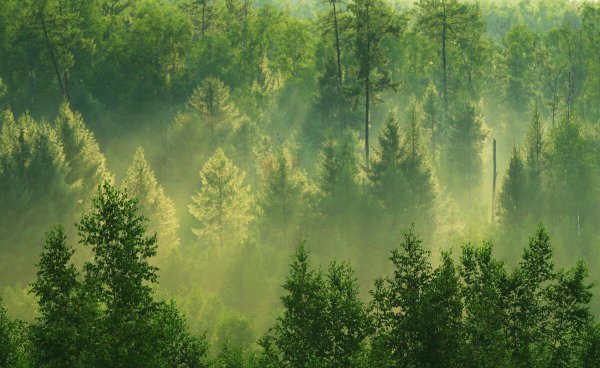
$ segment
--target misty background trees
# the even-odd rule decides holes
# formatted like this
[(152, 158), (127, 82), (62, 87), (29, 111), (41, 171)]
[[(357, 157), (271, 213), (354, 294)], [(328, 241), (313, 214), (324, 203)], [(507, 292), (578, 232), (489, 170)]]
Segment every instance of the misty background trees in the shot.
[[(1, 342), (0, 363), (45, 365), (144, 364), (214, 364), (218, 366), (380, 366), (417, 365), (595, 366), (599, 332), (591, 317), (600, 310), (587, 285), (598, 278), (600, 117), (600, 10), (596, 4), (553, 0), (480, 2), (376, 0), (328, 1), (243, 0), (33, 1), (4, 0), (0, 4), (0, 249)], [(103, 264), (115, 262), (112, 247), (78, 244), (82, 216), (95, 208), (93, 200), (102, 184), (122, 204), (136, 198), (135, 215), (148, 218), (146, 240), (137, 227), (127, 234), (144, 244), (156, 233), (155, 244), (129, 252), (122, 234), (106, 241), (129, 254), (117, 257), (142, 274), (139, 300), (108, 310), (111, 291), (140, 286), (121, 284)], [(172, 344), (124, 354), (116, 347), (143, 344), (146, 331)], [(552, 236), (553, 258), (540, 232), (533, 250), (520, 252), (541, 222)], [(295, 293), (304, 293), (318, 308), (303, 307)], [(93, 337), (77, 325), (102, 332)], [(498, 168), (492, 167), (494, 138)], [(403, 231), (414, 223), (414, 231), (406, 239)], [(584, 268), (577, 261), (589, 264), (589, 283)], [(328, 336), (318, 343), (308, 336)], [(302, 309), (304, 316), (288, 315)]]

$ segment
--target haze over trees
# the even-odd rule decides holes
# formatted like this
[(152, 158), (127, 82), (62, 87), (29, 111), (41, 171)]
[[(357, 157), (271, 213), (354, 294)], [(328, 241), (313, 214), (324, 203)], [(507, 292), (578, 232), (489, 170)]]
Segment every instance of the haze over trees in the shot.
[(600, 6), (588, 1), (334, 0), (142, 0), (138, 1), (2, 0), (0, 10), (0, 367), (595, 367), (600, 365), (597, 283), (600, 277)]

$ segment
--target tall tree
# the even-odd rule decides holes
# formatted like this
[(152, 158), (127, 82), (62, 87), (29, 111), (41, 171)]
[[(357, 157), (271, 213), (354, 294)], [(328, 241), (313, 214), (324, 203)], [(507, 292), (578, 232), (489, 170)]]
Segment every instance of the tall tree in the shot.
[(209, 244), (217, 243), (222, 246), (227, 243), (240, 241), (244, 238), (248, 224), (252, 217), (249, 212), (250, 206), (250, 200), (249, 187), (244, 185), (245, 173), (239, 173), (239, 169), (227, 158), (221, 149), (217, 149), (213, 156), (208, 160), (200, 173), (202, 185), (200, 191), (192, 197), (192, 202), (188, 207), (190, 213), (198, 222), (198, 227), (193, 229), (194, 234)]
[(94, 356), (97, 352), (94, 348), (97, 337), (93, 332), (98, 326), (97, 322), (100, 310), (98, 305), (82, 282), (79, 273), (70, 262), (74, 251), (66, 242), (66, 238), (63, 227), (57, 227), (48, 233), (42, 250), (35, 282), (31, 286), (31, 291), (37, 299), (40, 315), (37, 319), (37, 323), (32, 326), (31, 339), (34, 347), (32, 357), (36, 365), (47, 367), (83, 367), (95, 365)]
[(504, 223), (511, 227), (517, 225), (522, 224), (528, 213), (528, 205), (527, 201), (529, 193), (529, 184), (525, 164), (520, 151), (518, 147), (514, 145), (511, 155), (506, 173), (504, 178), (499, 196), (500, 212)]
[(449, 107), (448, 77), (449, 63), (449, 48), (453, 45), (457, 45), (459, 40), (471, 37), (481, 31), (482, 25), (481, 15), (478, 7), (465, 3), (461, 3), (457, 0), (419, 0), (415, 5), (417, 27), (423, 31), (427, 36), (438, 44), (438, 54), (441, 61), (441, 91), (443, 99), (444, 109), (443, 121), (445, 122), (448, 117)]
[(95, 188), (101, 183), (103, 179), (109, 179), (110, 175), (106, 167), (105, 159), (93, 134), (86, 126), (81, 115), (71, 110), (67, 102), (63, 102), (59, 109), (59, 113), (55, 121), (54, 127), (60, 140), (65, 157), (65, 160), (70, 169), (68, 177), (69, 182), (76, 183), (80, 194), (80, 202), (87, 203), (93, 197)]
[(127, 175), (120, 186), (132, 197), (137, 198), (142, 214), (150, 219), (149, 227), (150, 231), (157, 233), (157, 239), (159, 246), (158, 255), (167, 255), (179, 246), (179, 239), (178, 235), (179, 223), (176, 214), (174, 205), (172, 201), (165, 193), (163, 188), (158, 183), (154, 172), (146, 160), (143, 148), (138, 147), (134, 155), (132, 163), (128, 169)]
[(273, 237), (276, 242), (286, 242), (293, 241), (294, 235), (302, 215), (304, 201), (307, 199), (307, 179), (305, 174), (298, 169), (297, 165), (286, 148), (280, 148), (276, 153), (267, 159), (264, 170), (264, 183), (258, 201), (261, 217), (261, 228), (267, 238)]
[(405, 147), (401, 142), (399, 122), (394, 111), (391, 111), (387, 117), (384, 126), (379, 134), (379, 146), (375, 151), (375, 156), (370, 166), (369, 177), (372, 183), (375, 194), (381, 201), (386, 211), (391, 215), (392, 221), (392, 227), (398, 225), (407, 210), (406, 203), (409, 199), (410, 195), (410, 186), (403, 170), (403, 166), (406, 154)]
[(379, 278), (375, 283), (375, 288), (372, 292), (373, 300), (371, 306), (371, 311), (375, 330), (372, 339), (372, 365), (377, 366), (392, 366), (405, 367), (420, 366), (419, 358), (423, 356), (423, 345), (421, 340), (423, 328), (422, 317), (425, 294), (432, 277), (431, 266), (428, 259), (430, 253), (423, 248), (421, 240), (411, 228), (404, 232), (403, 240), (398, 249), (393, 250), (390, 259), (393, 265), (393, 277)]
[(459, 198), (463, 199), (463, 203), (470, 205), (473, 201), (473, 196), (478, 189), (481, 181), (481, 173), (482, 165), (481, 150), (487, 133), (480, 107), (478, 104), (471, 102), (464, 102), (459, 108), (456, 114), (452, 119), (447, 141), (445, 147), (445, 164), (443, 168), (448, 188)]
[(350, 92), (352, 96), (357, 98), (362, 95), (364, 99), (365, 115), (364, 121), (365, 161), (369, 165), (369, 143), (370, 111), (371, 103), (377, 100), (377, 94), (394, 88), (398, 85), (392, 82), (388, 65), (389, 60), (383, 43), (387, 38), (397, 36), (400, 32), (399, 22), (387, 4), (380, 0), (355, 0), (347, 6), (351, 14), (351, 21), (353, 32), (353, 52), (357, 62), (353, 73), (356, 81)]
[(431, 81), (427, 86), (421, 103), (423, 107), (424, 121), (425, 126), (430, 132), (430, 155), (434, 164), (437, 162), (437, 148), (436, 143), (439, 144), (439, 140), (442, 132), (439, 131), (441, 121), (440, 120), (440, 116), (438, 98), (438, 92), (434, 84)]

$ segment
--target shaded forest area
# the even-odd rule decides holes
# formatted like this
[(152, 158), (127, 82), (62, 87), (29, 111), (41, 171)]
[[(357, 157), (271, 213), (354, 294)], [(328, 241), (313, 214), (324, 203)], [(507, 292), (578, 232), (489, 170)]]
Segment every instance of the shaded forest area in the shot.
[(596, 367), (600, 365), (600, 328), (595, 320), (600, 304), (593, 297), (600, 274), (600, 9), (596, 3), (562, 1), (340, 0), (0, 0), (0, 367)]

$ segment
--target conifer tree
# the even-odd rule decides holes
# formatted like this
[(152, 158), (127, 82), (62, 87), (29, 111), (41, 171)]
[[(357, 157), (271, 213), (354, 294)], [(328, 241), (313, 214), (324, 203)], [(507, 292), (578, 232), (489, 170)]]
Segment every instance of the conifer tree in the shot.
[(511, 226), (522, 224), (528, 213), (527, 202), (529, 193), (528, 180), (525, 164), (520, 151), (517, 146), (514, 146), (511, 155), (507, 170), (503, 181), (502, 188), (499, 195), (500, 212), (504, 223)]
[(368, 323), (363, 305), (358, 296), (358, 289), (355, 277), (351, 268), (345, 264), (332, 263), (325, 276), (321, 271), (312, 268), (304, 243), (300, 243), (290, 265), (290, 273), (283, 287), (287, 293), (281, 298), (285, 310), (283, 316), (279, 317), (275, 326), (263, 340), (263, 344), (267, 349), (265, 353), (270, 356), (271, 362), (283, 366), (301, 367), (314, 365), (339, 368), (352, 366), (362, 349), (368, 329)]
[(421, 337), (421, 351), (418, 357), (419, 366), (434, 367), (460, 367), (464, 341), (464, 334), (462, 320), (463, 315), (462, 292), (462, 284), (456, 267), (450, 253), (443, 252), (441, 264), (433, 271), (431, 281), (424, 292), (421, 318), (422, 322)]
[(414, 232), (414, 228), (404, 231), (404, 238), (398, 249), (393, 250), (390, 259), (393, 265), (393, 276), (378, 279), (372, 292), (371, 312), (375, 330), (372, 339), (372, 366), (420, 366), (420, 359), (423, 355), (423, 303), (426, 291), (431, 281), (432, 273), (431, 266), (429, 262), (429, 252), (423, 248), (421, 239)]
[(546, 154), (545, 141), (542, 119), (538, 106), (535, 105), (531, 122), (525, 140), (525, 159), (528, 176), (528, 201), (530, 209), (537, 219), (540, 215), (543, 209), (540, 205), (542, 202), (542, 196), (544, 191), (543, 182), (543, 173), (545, 162), (544, 158)]
[(403, 144), (403, 149), (405, 156), (402, 167), (405, 176), (409, 184), (411, 194), (406, 205), (411, 212), (411, 221), (421, 224), (433, 219), (436, 194), (434, 176), (429, 164), (427, 152), (424, 148), (420, 127), (421, 112), (415, 97), (412, 95), (408, 109), (408, 123)]
[(441, 112), (439, 111), (438, 92), (435, 86), (432, 82), (429, 82), (422, 100), (423, 112), (423, 122), (430, 135), (430, 154), (433, 163), (437, 163), (438, 153), (438, 145), (440, 145), (441, 132), (438, 130), (441, 126)]
[(321, 195), (321, 208), (326, 214), (343, 213), (347, 214), (352, 204), (349, 199), (353, 198), (355, 201), (359, 194), (360, 190), (357, 180), (360, 168), (357, 153), (357, 139), (355, 134), (347, 130), (337, 139), (328, 139), (325, 143), (321, 151), (317, 185)]
[(452, 119), (447, 141), (445, 146), (444, 159), (445, 160), (444, 171), (445, 182), (449, 189), (460, 201), (468, 206), (473, 203), (473, 195), (480, 188), (482, 164), (481, 151), (487, 133), (480, 107), (476, 104), (472, 102), (465, 102), (459, 108), (456, 114)]
[(13, 322), (9, 318), (5, 309), (4, 308), (2, 299), (0, 297), (0, 366), (5, 367), (9, 367), (14, 364), (13, 359), (14, 361), (15, 348), (13, 344), (12, 333), (12, 326)]
[(555, 276), (554, 266), (552, 262), (552, 249), (549, 242), (549, 237), (543, 226), (539, 226), (534, 236), (530, 238), (528, 246), (524, 249), (522, 259), (517, 267), (509, 277), (508, 311), (509, 321), (507, 328), (508, 340), (508, 346), (511, 351), (511, 361), (516, 367), (536, 366), (537, 362), (544, 361), (544, 355), (547, 350), (546, 344), (546, 334), (549, 330), (551, 320), (549, 310), (550, 285), (554, 282)]
[(451, 61), (449, 57), (452, 47), (461, 46), (461, 40), (476, 39), (482, 28), (483, 24), (481, 19), (481, 15), (477, 7), (465, 3), (461, 3), (457, 0), (420, 0), (415, 5), (417, 27), (438, 45), (438, 56), (440, 60), (441, 76), (441, 80), (439, 84), (443, 101), (443, 121), (447, 122), (449, 111), (449, 74)]
[(302, 216), (303, 207), (307, 192), (307, 179), (305, 174), (299, 170), (287, 148), (280, 148), (276, 153), (267, 159), (264, 168), (264, 182), (258, 202), (261, 216), (261, 228), (265, 235), (273, 236), (276, 242), (289, 242), (292, 238)]
[(406, 155), (405, 148), (401, 141), (399, 123), (395, 113), (393, 111), (388, 114), (385, 124), (379, 134), (379, 146), (375, 151), (375, 156), (370, 166), (369, 175), (375, 194), (381, 201), (386, 211), (391, 215), (392, 221), (392, 226), (396, 226), (403, 219), (405, 214), (408, 209), (407, 203), (412, 193), (410, 192), (411, 188), (403, 170)]
[(87, 203), (90, 198), (94, 195), (94, 191), (104, 178), (108, 179), (109, 175), (105, 163), (105, 159), (92, 132), (87, 129), (80, 114), (72, 111), (67, 102), (63, 102), (60, 107), (58, 116), (55, 121), (54, 126), (60, 140), (65, 157), (66, 162), (69, 167), (69, 172), (68, 179), (70, 183), (77, 183), (78, 189), (80, 193), (80, 201)]
[(40, 315), (37, 319), (37, 323), (32, 326), (31, 339), (34, 347), (32, 357), (35, 365), (47, 367), (86, 367), (94, 364), (94, 340), (99, 337), (93, 334), (93, 330), (98, 327), (96, 323), (99, 315), (99, 309), (96, 302), (82, 283), (79, 273), (70, 262), (74, 251), (66, 242), (66, 238), (63, 227), (56, 227), (47, 234), (39, 262), (36, 280), (31, 286), (31, 291), (37, 299)]
[(137, 199), (142, 213), (150, 219), (149, 226), (149, 231), (157, 233), (157, 239), (159, 246), (159, 254), (165, 255), (176, 249), (179, 245), (178, 231), (179, 225), (176, 215), (174, 205), (170, 198), (166, 195), (163, 188), (158, 183), (154, 172), (146, 160), (143, 148), (138, 147), (134, 155), (132, 164), (128, 169), (126, 178), (122, 182), (121, 187), (132, 197)]
[(396, 36), (401, 32), (399, 24), (387, 4), (380, 0), (355, 0), (348, 5), (353, 31), (353, 52), (358, 64), (355, 69), (354, 74), (355, 84), (350, 90), (352, 96), (357, 98), (362, 95), (365, 107), (364, 130), (365, 152), (365, 162), (369, 165), (369, 145), (370, 111), (371, 104), (377, 100), (376, 96), (385, 91), (395, 89), (397, 85), (392, 82), (388, 65), (388, 58), (385, 52), (384, 42), (387, 38)]
[(238, 242), (244, 238), (248, 224), (252, 217), (249, 212), (250, 208), (250, 200), (249, 187), (244, 185), (245, 173), (239, 173), (239, 169), (227, 158), (221, 148), (217, 150), (204, 166), (200, 174), (202, 185), (200, 191), (192, 197), (192, 202), (188, 207), (190, 213), (197, 221), (198, 226), (192, 230), (200, 239), (210, 244), (218, 244), (222, 246), (231, 242)]
[(465, 340), (463, 365), (467, 367), (489, 367), (506, 366), (508, 362), (508, 352), (506, 344), (505, 326), (508, 317), (505, 304), (504, 291), (506, 283), (506, 273), (503, 264), (495, 259), (492, 254), (492, 244), (487, 244), (477, 247), (467, 243), (462, 249), (460, 273), (464, 283), (463, 291)]

